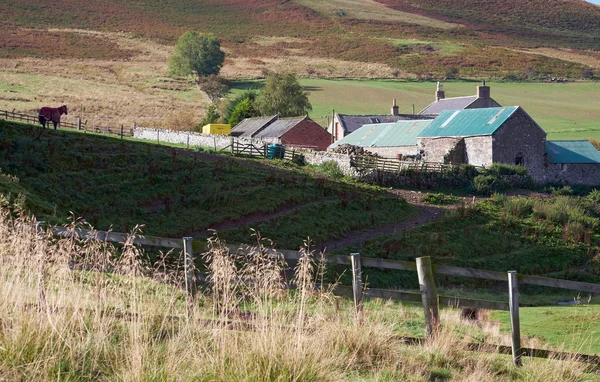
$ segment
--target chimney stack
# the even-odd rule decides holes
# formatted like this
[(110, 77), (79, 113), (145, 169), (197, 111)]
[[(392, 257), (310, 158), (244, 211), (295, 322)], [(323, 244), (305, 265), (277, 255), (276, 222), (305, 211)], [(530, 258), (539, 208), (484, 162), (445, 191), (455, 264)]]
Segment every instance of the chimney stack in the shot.
[(443, 86), (438, 80), (437, 84), (436, 97), (436, 101), (438, 101), (442, 99), (445, 99), (445, 91), (443, 90)]
[(399, 107), (397, 105), (395, 97), (393, 100), (393, 104), (391, 110), (392, 117), (393, 116), (398, 116), (399, 114)]
[(477, 89), (477, 94), (478, 98), (490, 99), (490, 87), (488, 86), (486, 86), (485, 81), (482, 81), (482, 82), (481, 86), (478, 86)]

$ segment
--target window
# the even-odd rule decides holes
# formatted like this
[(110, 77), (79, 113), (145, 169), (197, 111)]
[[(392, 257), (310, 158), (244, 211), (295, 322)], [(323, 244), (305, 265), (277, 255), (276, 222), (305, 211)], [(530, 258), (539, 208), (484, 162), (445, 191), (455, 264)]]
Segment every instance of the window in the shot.
[(518, 153), (515, 158), (515, 165), (517, 165), (524, 166), (524, 158), (522, 154), (523, 153)]

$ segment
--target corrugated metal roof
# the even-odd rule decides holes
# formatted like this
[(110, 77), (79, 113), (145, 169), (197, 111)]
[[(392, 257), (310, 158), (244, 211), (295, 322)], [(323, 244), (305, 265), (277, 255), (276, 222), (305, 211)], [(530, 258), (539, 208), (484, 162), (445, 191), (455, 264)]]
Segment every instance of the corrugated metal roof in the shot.
[(555, 141), (546, 141), (546, 152), (551, 163), (600, 163), (600, 153), (588, 140), (559, 140)]
[(402, 120), (429, 119), (433, 119), (433, 116), (421, 115), (410, 115), (404, 114), (396, 116), (388, 114), (384, 115), (351, 115), (337, 114), (344, 130), (349, 134), (359, 129), (364, 125), (370, 124), (391, 123)]
[(235, 126), (231, 131), (231, 136), (247, 137), (251, 137), (258, 131), (265, 126), (271, 123), (278, 118), (278, 114), (274, 116), (255, 118), (247, 118), (242, 121)]
[(519, 107), (517, 106), (510, 107), (454, 110), (448, 110), (444, 111), (426, 128), (422, 132), (418, 137), (461, 137), (466, 136), (489, 135), (493, 134)]
[(330, 147), (335, 147), (344, 144), (349, 144), (364, 147), (386, 147), (409, 146), (416, 145), (418, 136), (433, 120), (410, 120), (408, 121), (398, 121), (394, 123), (386, 123), (365, 125), (353, 133), (332, 144)]
[(265, 138), (279, 138), (295, 126), (302, 121), (308, 117), (298, 117), (300, 118), (280, 119), (275, 121), (257, 133), (254, 137), (258, 139)]
[(455, 110), (464, 109), (479, 98), (476, 96), (467, 96), (463, 97), (458, 97), (443, 99), (434, 102), (429, 105), (418, 114), (432, 114), (436, 115), (446, 110)]

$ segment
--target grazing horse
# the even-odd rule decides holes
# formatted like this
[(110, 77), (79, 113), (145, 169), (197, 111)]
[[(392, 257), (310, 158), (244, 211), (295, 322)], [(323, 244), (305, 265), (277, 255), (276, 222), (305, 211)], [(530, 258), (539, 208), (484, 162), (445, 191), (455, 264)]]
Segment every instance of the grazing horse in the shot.
[(60, 125), (60, 119), (62, 114), (67, 115), (67, 105), (63, 105), (58, 108), (42, 107), (39, 111), (39, 121), (45, 129), (46, 127), (46, 123), (50, 121), (54, 124), (54, 130), (56, 130), (58, 125)]

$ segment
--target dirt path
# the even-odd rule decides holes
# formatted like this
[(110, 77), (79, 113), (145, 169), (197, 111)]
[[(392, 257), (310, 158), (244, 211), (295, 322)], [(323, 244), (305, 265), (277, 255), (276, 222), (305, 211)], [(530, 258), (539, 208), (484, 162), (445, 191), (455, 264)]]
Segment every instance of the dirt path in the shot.
[(378, 227), (368, 231), (349, 233), (346, 237), (327, 241), (319, 246), (320, 250), (332, 251), (338, 249), (344, 248), (357, 243), (370, 239), (395, 233), (395, 232), (404, 231), (417, 227), (444, 216), (445, 212), (443, 208), (422, 205), (417, 207), (419, 208), (418, 214), (403, 221), (394, 224)]

